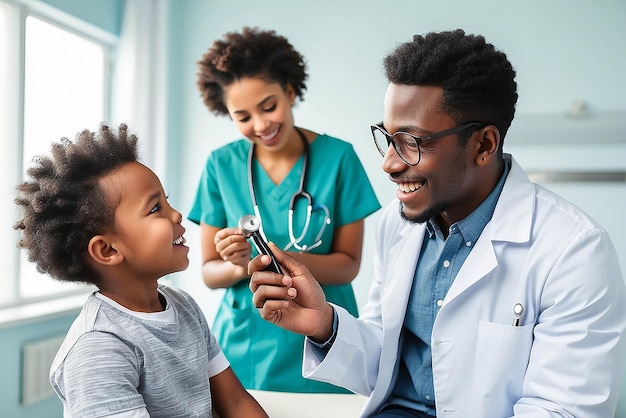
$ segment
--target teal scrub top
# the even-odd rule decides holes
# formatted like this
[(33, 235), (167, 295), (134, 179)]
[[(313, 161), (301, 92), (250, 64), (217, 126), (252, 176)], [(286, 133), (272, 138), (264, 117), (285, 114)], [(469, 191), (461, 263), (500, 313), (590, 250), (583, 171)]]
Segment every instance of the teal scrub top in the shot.
[[(333, 385), (302, 378), (303, 337), (285, 330), (261, 318), (252, 302), (252, 294), (248, 286), (250, 280), (246, 279), (227, 289), (216, 315), (212, 329), (235, 373), (247, 389), (295, 392), (347, 392)], [(314, 204), (324, 204), (329, 210), (331, 223), (324, 231), (321, 245), (313, 249), (312, 253), (325, 254), (330, 252), (334, 229), (364, 218), (379, 209), (380, 205), (361, 163), (351, 144), (327, 135), (319, 135), (310, 145), (306, 190), (312, 197)], [(240, 216), (254, 213), (248, 182), (247, 158), (252, 143), (244, 138), (213, 151), (207, 160), (188, 219), (198, 224), (203, 223), (219, 228), (237, 227)], [(302, 156), (283, 181), (276, 186), (257, 161), (253, 160), (254, 189), (264, 231), (268, 239), (283, 249), (290, 241), (288, 231), (288, 210), (290, 199), (299, 186), (303, 160)], [(351, 284), (323, 286), (327, 300), (345, 308), (354, 315), (359, 313)], [(303, 243), (311, 245), (319, 231), (323, 220), (320, 211), (315, 211)], [(294, 210), (294, 233), (299, 236), (305, 221), (304, 199), (299, 199)], [(253, 245), (253, 256), (257, 253)]]

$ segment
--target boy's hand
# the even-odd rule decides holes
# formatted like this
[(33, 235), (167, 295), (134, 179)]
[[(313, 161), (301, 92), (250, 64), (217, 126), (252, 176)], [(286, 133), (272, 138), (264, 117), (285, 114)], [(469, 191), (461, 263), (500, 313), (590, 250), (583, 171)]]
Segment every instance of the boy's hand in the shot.
[(242, 267), (246, 271), (248, 262), (250, 261), (251, 253), (251, 245), (247, 238), (242, 235), (241, 231), (237, 228), (224, 228), (216, 233), (214, 239), (216, 250), (222, 260), (231, 262), (233, 264)]

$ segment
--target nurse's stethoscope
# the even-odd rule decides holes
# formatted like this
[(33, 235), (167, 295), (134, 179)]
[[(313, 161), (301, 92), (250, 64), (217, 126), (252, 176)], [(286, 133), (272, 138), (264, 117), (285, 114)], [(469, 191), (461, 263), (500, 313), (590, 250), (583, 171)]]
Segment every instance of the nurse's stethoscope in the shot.
[[(288, 228), (290, 241), (283, 249), (288, 250), (292, 247), (302, 252), (307, 252), (321, 245), (322, 243), (322, 237), (326, 227), (331, 224), (330, 212), (326, 206), (321, 204), (314, 204), (311, 195), (305, 191), (305, 187), (307, 178), (307, 171), (309, 147), (308, 141), (301, 130), (297, 128), (296, 129), (302, 140), (304, 146), (302, 172), (298, 190), (291, 197), (288, 210)], [(259, 230), (262, 237), (267, 241), (262, 225), (262, 221), (254, 190), (253, 167), (254, 144), (252, 144), (248, 156), (248, 182), (254, 213), (261, 222)], [(297, 237), (295, 235), (293, 221), (294, 209), (297, 199), (306, 199), (307, 203), (306, 216), (305, 222), (301, 232)], [(311, 222), (311, 217), (315, 211), (322, 211), (324, 216), (322, 224), (318, 233), (311, 245), (301, 243), (309, 229)]]

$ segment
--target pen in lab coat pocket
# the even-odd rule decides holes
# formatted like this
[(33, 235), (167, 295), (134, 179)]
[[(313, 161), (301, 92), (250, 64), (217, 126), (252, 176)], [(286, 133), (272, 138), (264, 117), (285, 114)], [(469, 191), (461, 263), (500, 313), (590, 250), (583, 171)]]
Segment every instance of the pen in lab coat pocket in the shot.
[(513, 310), (514, 314), (513, 326), (519, 326), (520, 324), (520, 319), (524, 311), (524, 306), (520, 303), (516, 303), (514, 306)]

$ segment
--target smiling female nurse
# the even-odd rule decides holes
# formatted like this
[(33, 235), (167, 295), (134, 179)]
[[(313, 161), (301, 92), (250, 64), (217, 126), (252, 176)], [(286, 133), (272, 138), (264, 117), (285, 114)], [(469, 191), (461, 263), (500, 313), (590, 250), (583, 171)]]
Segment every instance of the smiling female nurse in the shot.
[[(194, 203), (187, 218), (201, 225), (203, 280), (208, 287), (226, 289), (212, 329), (237, 375), (246, 388), (295, 392), (346, 392), (338, 387), (302, 378), (301, 372), (303, 337), (277, 327), (261, 318), (252, 302), (247, 265), (256, 252), (237, 227), (239, 218), (247, 214), (256, 214), (261, 219), (264, 236), (308, 266), (323, 286), (327, 299), (357, 315), (357, 306), (351, 283), (360, 268), (363, 239), (364, 218), (379, 209), (380, 205), (352, 145), (339, 139), (295, 126), (292, 109), (298, 97), (302, 101), (307, 76), (303, 58), (286, 39), (273, 31), (245, 28), (240, 32), (227, 33), (221, 40), (215, 41), (199, 62), (198, 86), (205, 105), (216, 115), (229, 115), (244, 138), (225, 145), (210, 154), (203, 170)], [(312, 212), (307, 215), (307, 193), (312, 199)], [(293, 206), (293, 220), (288, 214)]]

